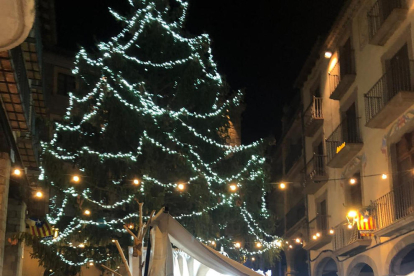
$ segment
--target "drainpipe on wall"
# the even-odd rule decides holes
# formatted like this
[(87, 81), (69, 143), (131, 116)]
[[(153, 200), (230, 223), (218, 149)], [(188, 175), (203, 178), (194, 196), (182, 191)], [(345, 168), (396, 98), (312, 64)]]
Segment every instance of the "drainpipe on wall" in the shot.
[[(302, 107), (300, 115), (302, 117), (300, 118), (301, 122), (301, 136), (302, 140), (303, 160), (304, 164), (303, 177), (303, 188), (305, 188), (306, 182), (307, 163), (306, 154), (306, 139), (304, 134), (305, 132), (304, 114), (303, 110), (303, 106)], [(306, 227), (306, 232), (309, 238), (309, 233), (308, 212), (308, 199), (306, 194), (304, 194), (305, 213)], [(308, 271), (308, 275), (311, 276), (310, 254), (310, 252), (306, 250), (307, 252), (306, 257), (307, 255)], [(303, 99), (301, 95), (302, 101), (301, 99), (302, 105), (303, 105)]]

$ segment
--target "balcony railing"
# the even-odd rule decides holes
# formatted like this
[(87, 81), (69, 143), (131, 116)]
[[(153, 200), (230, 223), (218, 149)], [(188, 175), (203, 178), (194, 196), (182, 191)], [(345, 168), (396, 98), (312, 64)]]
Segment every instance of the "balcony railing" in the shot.
[(384, 228), (393, 224), (402, 219), (414, 214), (414, 184), (413, 180), (409, 180), (409, 181), (403, 184), (398, 186), (388, 193), (373, 202), (371, 206), (372, 208), (372, 215), (376, 223), (377, 230)]
[(343, 221), (343, 222), (334, 228), (334, 233), (332, 241), (333, 250), (336, 251), (340, 250), (346, 247), (355, 242), (363, 239), (359, 233), (358, 229), (355, 224), (351, 229), (347, 227), (349, 226), (348, 225), (347, 221)]
[[(382, 34), (383, 38), (374, 39), (379, 33), (381, 28), (385, 25), (386, 20), (390, 17), (394, 10), (399, 9), (406, 9), (405, 0), (377, 0), (367, 14), (368, 18), (369, 38), (371, 42), (376, 41), (372, 44), (384, 45), (390, 34)], [(395, 25), (393, 19), (391, 23), (390, 21), (390, 26)], [(393, 31), (391, 26), (387, 32)], [(398, 20), (397, 16), (394, 20)]]
[(354, 117), (348, 118), (346, 116), (338, 126), (326, 140), (327, 152), (328, 163), (342, 151), (351, 144), (362, 144), (362, 140), (360, 134), (358, 118)]
[(314, 179), (319, 177), (323, 177), (327, 176), (325, 161), (326, 157), (327, 156), (314, 154), (313, 158), (307, 163), (307, 177), (310, 179)]
[(341, 98), (347, 91), (353, 82), (354, 82), (356, 73), (355, 68), (354, 50), (342, 48), (340, 51), (340, 55), (339, 60), (335, 65), (330, 71), (328, 75), (331, 94), (330, 98), (336, 100), (340, 100)]
[(311, 103), (306, 110), (304, 114), (305, 126), (305, 132), (306, 136), (311, 137), (314, 135), (314, 134), (323, 123), (324, 116), (323, 118), (322, 98), (313, 96)]
[[(329, 216), (325, 215), (322, 215), (318, 214), (315, 218), (309, 221), (309, 241), (316, 240), (322, 236), (327, 236), (329, 235), (328, 226), (329, 228), (328, 222)], [(316, 238), (313, 237), (315, 236)]]
[(296, 145), (291, 145), (287, 157), (286, 155), (285, 164), (285, 173), (287, 174), (297, 162), (301, 159), (302, 153), (302, 144), (298, 144)]
[[(398, 110), (404, 111), (402, 107), (403, 107), (407, 104), (411, 105), (410, 98), (414, 98), (414, 93), (406, 95), (409, 92), (414, 92), (414, 89), (412, 79), (414, 74), (412, 69), (414, 64), (412, 60), (398, 59), (394, 65), (389, 67), (386, 72), (364, 96), (365, 98), (365, 109), (367, 126), (372, 127), (384, 128), (399, 115)], [(396, 103), (391, 105), (397, 108), (397, 113), (392, 111), (384, 113), (383, 115), (372, 121), (371, 120), (380, 113), (389, 102), (395, 98), (398, 94), (401, 98), (402, 99), (396, 98)], [(405, 94), (399, 94), (401, 91)]]
[(300, 221), (305, 217), (305, 205), (304, 198), (303, 198), (293, 207), (292, 207), (286, 215), (286, 231), (288, 231)]

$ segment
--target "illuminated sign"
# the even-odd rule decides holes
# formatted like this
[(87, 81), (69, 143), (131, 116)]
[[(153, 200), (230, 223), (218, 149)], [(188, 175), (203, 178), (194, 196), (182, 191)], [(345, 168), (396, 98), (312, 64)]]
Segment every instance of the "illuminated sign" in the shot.
[(341, 145), (336, 148), (336, 153), (338, 153), (345, 147), (346, 143), (344, 141)]

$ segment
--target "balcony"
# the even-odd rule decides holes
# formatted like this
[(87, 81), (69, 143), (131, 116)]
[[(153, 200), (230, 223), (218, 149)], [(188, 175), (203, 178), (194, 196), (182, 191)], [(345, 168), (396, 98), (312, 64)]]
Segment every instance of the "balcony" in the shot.
[(329, 243), (330, 243), (332, 239), (332, 235), (329, 232), (329, 227), (328, 222), (329, 216), (325, 215), (317, 215), (315, 218), (309, 221), (309, 236), (308, 240), (304, 245), (304, 249), (309, 250), (317, 250)]
[(31, 93), (26, 73), (25, 64), (20, 46), (12, 49), (12, 50), (0, 53), (0, 93), (11, 127), (13, 131), (27, 132), (30, 129), (31, 115), (30, 109)]
[(291, 207), (285, 217), (286, 225), (286, 231), (285, 236), (288, 237), (292, 236), (292, 235), (298, 231), (298, 230), (303, 228), (303, 224), (305, 220), (305, 205), (304, 198), (302, 198), (295, 206)]
[(285, 169), (285, 173), (286, 175), (292, 172), (294, 172), (303, 168), (302, 149), (302, 145), (300, 142), (299, 144), (291, 145), (290, 146), (289, 150), (286, 157), (284, 161)]
[(304, 113), (305, 127), (305, 135), (308, 137), (313, 137), (313, 136), (319, 128), (323, 125), (324, 119), (322, 109), (322, 98), (314, 96), (311, 103)]
[(353, 49), (341, 49), (340, 54), (339, 61), (331, 70), (328, 75), (330, 89), (331, 91), (330, 99), (336, 100), (340, 100), (345, 94), (349, 89), (354, 82), (356, 77), (354, 53)]
[(351, 229), (347, 227), (349, 226), (346, 220), (340, 224), (334, 228), (334, 232), (332, 240), (332, 244), (334, 252), (338, 256), (352, 256), (357, 254), (361, 252), (371, 244), (371, 237), (362, 237), (359, 232), (355, 224)]
[(317, 155), (315, 154), (311, 160), (307, 163), (306, 170), (306, 185), (304, 191), (305, 194), (313, 194), (319, 190), (328, 180), (328, 176), (326, 168), (326, 156), (322, 155)]
[(360, 135), (358, 118), (349, 118), (345, 117), (339, 125), (326, 140), (327, 154), (327, 166), (334, 168), (341, 168), (349, 162), (362, 149), (363, 145), (362, 140)]
[(407, 109), (414, 103), (413, 69), (413, 61), (401, 59), (391, 67), (389, 67), (387, 71), (377, 82), (364, 96), (365, 100), (366, 126), (372, 128), (379, 128), (384, 129), (401, 115)]
[(391, 36), (404, 20), (406, 18), (408, 10), (406, 7), (405, 0), (377, 0), (368, 13), (369, 40), (370, 44), (376, 45), (383, 46)]
[(372, 215), (377, 227), (376, 235), (388, 237), (404, 232), (408, 229), (412, 229), (414, 226), (414, 181), (411, 179), (404, 184), (398, 186), (388, 193), (373, 202), (371, 206), (372, 208)]

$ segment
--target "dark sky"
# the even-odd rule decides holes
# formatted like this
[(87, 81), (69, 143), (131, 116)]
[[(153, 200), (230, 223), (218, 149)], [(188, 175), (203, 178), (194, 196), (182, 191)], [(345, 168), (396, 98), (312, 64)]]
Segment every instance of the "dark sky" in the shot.
[[(233, 89), (245, 88), (247, 93), (245, 98), (246, 110), (243, 115), (242, 132), (243, 144), (271, 135), (280, 135), (282, 110), (285, 103), (289, 103), (295, 93), (293, 83), (297, 76), (318, 36), (325, 37), (345, 0), (258, 0), (254, 1), (240, 0), (191, 0), (186, 27), (192, 34), (208, 33), (213, 41), (212, 47), (215, 60), (218, 64), (219, 72), (224, 75)], [(75, 51), (78, 45), (89, 46), (100, 40), (106, 41), (117, 34), (120, 28), (107, 10), (108, 6), (120, 11), (128, 9), (127, 0), (74, 0), (68, 1), (56, 0), (57, 33), (59, 46)]]

